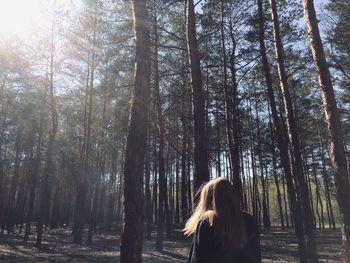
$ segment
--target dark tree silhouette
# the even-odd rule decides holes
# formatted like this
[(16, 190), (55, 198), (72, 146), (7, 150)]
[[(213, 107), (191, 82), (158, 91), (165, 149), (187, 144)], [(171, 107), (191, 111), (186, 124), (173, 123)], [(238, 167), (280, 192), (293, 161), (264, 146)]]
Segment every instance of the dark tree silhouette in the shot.
[(149, 66), (150, 58), (150, 43), (149, 38), (150, 30), (150, 26), (146, 4), (146, 0), (133, 0), (134, 27), (136, 50), (136, 55), (134, 89), (134, 95), (130, 113), (129, 128), (126, 147), (124, 166), (124, 195), (125, 217), (120, 249), (121, 253), (120, 263), (138, 263), (142, 261), (143, 228), (143, 209), (144, 205), (143, 194), (143, 183), (144, 161), (145, 156), (147, 132), (150, 89), (150, 70)]

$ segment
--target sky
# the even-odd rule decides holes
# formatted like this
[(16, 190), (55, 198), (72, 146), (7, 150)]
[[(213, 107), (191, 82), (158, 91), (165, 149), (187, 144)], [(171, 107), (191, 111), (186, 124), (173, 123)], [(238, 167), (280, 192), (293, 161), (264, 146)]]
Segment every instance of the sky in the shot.
[[(15, 35), (23, 39), (27, 39), (32, 37), (32, 32), (41, 28), (49, 23), (50, 15), (55, 2), (55, 6), (66, 6), (73, 3), (79, 5), (80, 0), (0, 0), (0, 35)], [(315, 5), (318, 12), (327, 4), (328, 0), (314, 0)]]
[(33, 36), (32, 35), (33, 31), (40, 31), (40, 27), (41, 28), (48, 25), (51, 17), (52, 17), (53, 8), (56, 4), (56, 7), (66, 6), (78, 1), (80, 2), (82, 0), (0, 0), (0, 35), (15, 35), (23, 39), (27, 39)]

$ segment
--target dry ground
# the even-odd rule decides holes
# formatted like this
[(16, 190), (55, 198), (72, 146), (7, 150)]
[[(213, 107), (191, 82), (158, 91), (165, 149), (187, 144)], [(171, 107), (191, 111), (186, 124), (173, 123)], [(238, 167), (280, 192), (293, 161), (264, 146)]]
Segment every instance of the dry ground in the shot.
[[(119, 248), (120, 242), (119, 235), (95, 235), (92, 245), (77, 245), (71, 243), (71, 234), (70, 230), (61, 229), (57, 230), (49, 230), (45, 232), (43, 246), (41, 250), (35, 249), (33, 237), (27, 245), (22, 244), (22, 235), (16, 234), (5, 234), (0, 237), (0, 263), (10, 263), (8, 262), (20, 263), (69, 262), (73, 263), (92, 262), (106, 263), (119, 262)], [(261, 237), (262, 252), (263, 262), (297, 262), (297, 250), (296, 241), (292, 230), (284, 231), (277, 229), (273, 229), (267, 232), (262, 232)], [(181, 235), (177, 232), (173, 232), (173, 238), (165, 239), (163, 252), (159, 252), (155, 251), (155, 245), (154, 241), (145, 241), (144, 245), (143, 262), (149, 263), (164, 262), (186, 262), (187, 257), (190, 245), (190, 240), (181, 238)], [(317, 230), (317, 239), (319, 255), (322, 262), (339, 262), (341, 250), (340, 231), (338, 230), (322, 229), (324, 230)]]

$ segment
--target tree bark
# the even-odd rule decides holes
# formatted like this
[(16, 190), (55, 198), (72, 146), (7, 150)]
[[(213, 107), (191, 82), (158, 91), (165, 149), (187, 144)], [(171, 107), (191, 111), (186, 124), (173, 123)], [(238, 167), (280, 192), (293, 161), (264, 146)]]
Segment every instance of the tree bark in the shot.
[[(238, 146), (237, 137), (235, 133), (237, 133), (237, 125), (238, 125), (236, 116), (235, 99), (236, 89), (237, 85), (236, 81), (235, 60), (235, 45), (234, 45), (230, 61), (231, 63), (230, 68), (233, 81), (232, 82), (232, 87), (229, 87), (228, 82), (228, 77), (227, 70), (228, 64), (226, 52), (225, 36), (224, 19), (224, 11), (225, 9), (224, 0), (221, 0), (221, 16), (220, 25), (221, 45), (221, 49), (223, 61), (223, 86), (225, 107), (226, 127), (226, 137), (228, 145), (229, 151), (230, 162), (232, 166), (230, 177), (232, 180), (237, 194), (239, 194), (240, 200), (243, 204), (242, 183), (239, 174), (240, 168), (239, 161), (239, 153)], [(231, 32), (232, 37), (233, 39), (233, 32)]]
[(277, 137), (277, 141), (280, 153), (281, 161), (286, 180), (288, 194), (290, 202), (291, 210), (295, 224), (295, 232), (297, 237), (300, 259), (301, 262), (307, 262), (306, 251), (306, 244), (302, 219), (300, 213), (300, 204), (297, 199), (296, 194), (289, 158), (288, 151), (288, 145), (284, 135), (283, 129), (278, 114), (277, 109), (272, 83), (272, 79), (270, 71), (270, 68), (267, 57), (265, 44), (264, 15), (263, 9), (262, 0), (258, 0), (259, 18), (259, 38), (260, 50), (262, 58), (262, 63), (263, 69), (265, 76), (266, 85), (267, 89), (267, 94), (270, 104), (272, 117), (275, 128), (275, 134)]
[(147, 240), (151, 240), (152, 225), (153, 211), (151, 198), (150, 179), (150, 173), (151, 175), (150, 166), (150, 136), (148, 136), (147, 143), (146, 153), (145, 158), (145, 190), (144, 188), (145, 194), (145, 205), (146, 225), (146, 236)]
[(39, 247), (41, 246), (43, 224), (47, 225), (48, 224), (50, 204), (51, 185), (52, 181), (49, 180), (53, 175), (53, 159), (52, 161), (55, 139), (58, 128), (58, 115), (56, 107), (56, 100), (54, 94), (54, 79), (53, 81), (54, 73), (54, 33), (55, 21), (52, 22), (51, 35), (50, 60), (49, 61), (49, 90), (48, 88), (49, 98), (50, 110), (52, 126), (50, 131), (48, 144), (47, 148), (46, 159), (46, 166), (44, 170), (40, 194), (39, 199), (39, 215), (37, 225), (37, 233), (36, 246)]
[(200, 187), (203, 182), (209, 181), (208, 153), (207, 152), (207, 137), (205, 121), (206, 120), (205, 113), (205, 102), (202, 85), (202, 79), (200, 67), (200, 57), (196, 34), (196, 26), (194, 4), (193, 0), (188, 0), (187, 19), (187, 39), (189, 60), (190, 64), (192, 85), (193, 101), (194, 132), (194, 181), (195, 191)]
[(276, 160), (275, 141), (275, 134), (272, 125), (271, 114), (270, 107), (268, 104), (269, 128), (271, 136), (271, 145), (272, 165), (272, 172), (274, 180), (276, 187), (276, 191), (279, 211), (279, 213), (282, 231), (283, 230), (285, 229), (285, 224), (284, 220), (282, 204), (282, 200), (280, 188), (280, 182), (276, 172), (277, 168), (276, 164)]
[(167, 196), (165, 162), (164, 153), (165, 143), (165, 134), (163, 114), (162, 109), (162, 105), (159, 87), (160, 78), (159, 74), (158, 61), (158, 31), (157, 16), (158, 15), (154, 14), (153, 24), (154, 32), (153, 31), (154, 37), (154, 65), (154, 85), (155, 107), (156, 109), (158, 122), (156, 122), (157, 131), (158, 139), (158, 151), (157, 151), (159, 170), (159, 201), (158, 218), (157, 225), (156, 248), (158, 251), (162, 251), (163, 247), (163, 231), (165, 219), (164, 216), (167, 204)]
[(146, 0), (133, 0), (134, 27), (136, 48), (135, 65), (134, 97), (132, 102), (126, 148), (124, 166), (124, 202), (125, 210), (124, 227), (121, 239), (121, 245), (120, 250), (121, 252), (120, 263), (140, 263), (142, 259), (143, 233), (143, 208), (144, 204), (143, 197), (143, 181), (144, 161), (146, 146), (147, 128), (149, 107), (150, 87), (150, 45), (149, 36), (150, 26), (146, 4)]
[[(324, 212), (323, 205), (320, 192), (321, 191), (320, 188), (317, 176), (317, 173), (316, 164), (317, 166), (313, 152), (311, 152), (312, 160), (312, 171), (315, 183), (316, 199), (316, 213), (318, 218), (319, 228), (325, 228), (324, 221)], [(319, 210), (320, 207), (320, 212)]]
[(313, 217), (310, 204), (309, 193), (303, 170), (300, 142), (291, 98), (288, 85), (287, 76), (284, 64), (283, 44), (281, 39), (279, 22), (276, 1), (274, 0), (270, 0), (271, 15), (273, 26), (273, 31), (275, 46), (275, 55), (276, 55), (280, 85), (286, 117), (289, 142), (292, 148), (292, 167), (294, 179), (297, 184), (300, 194), (301, 208), (302, 206), (303, 221), (305, 229), (307, 260), (310, 262), (318, 262), (317, 250), (316, 247), (314, 233)]
[(260, 177), (262, 192), (262, 196), (263, 216), (263, 225), (264, 229), (270, 229), (271, 225), (271, 223), (268, 211), (268, 205), (267, 192), (268, 192), (265, 179), (264, 176), (264, 167), (262, 155), (261, 139), (260, 128), (260, 124), (258, 104), (258, 100), (256, 98), (256, 105), (255, 109), (256, 113), (256, 131), (257, 143), (259, 160), (260, 172)]
[(343, 243), (345, 250), (345, 261), (350, 263), (350, 192), (349, 175), (344, 145), (344, 138), (338, 110), (335, 96), (330, 74), (328, 65), (326, 60), (322, 42), (318, 26), (318, 22), (314, 6), (313, 0), (303, 0), (304, 16), (306, 20), (307, 28), (311, 49), (317, 72), (327, 124), (330, 135), (330, 140), (331, 158), (334, 170), (337, 199), (340, 211), (342, 223), (342, 233)]
[(42, 137), (43, 133), (44, 117), (46, 108), (47, 86), (45, 86), (44, 91), (44, 97), (41, 110), (40, 117), (40, 122), (38, 130), (38, 137), (37, 141), (35, 158), (33, 161), (33, 165), (32, 170), (30, 174), (29, 193), (28, 210), (26, 219), (26, 223), (25, 234), (23, 240), (24, 243), (27, 243), (30, 233), (31, 228), (31, 224), (33, 217), (36, 191), (39, 175), (41, 155)]
[(335, 221), (334, 217), (333, 208), (331, 201), (330, 189), (329, 185), (330, 183), (330, 179), (329, 175), (327, 171), (324, 146), (321, 133), (320, 130), (320, 125), (318, 125), (318, 131), (320, 148), (320, 152), (322, 164), (322, 170), (323, 180), (325, 191), (326, 202), (327, 212), (329, 224), (329, 228), (331, 228), (335, 229)]
[(188, 147), (187, 144), (188, 130), (186, 121), (184, 117), (182, 119), (181, 117), (182, 123), (183, 134), (182, 137), (182, 142), (181, 163), (181, 204), (182, 218), (182, 222), (186, 222), (189, 216), (188, 197), (188, 190), (187, 192), (189, 181), (188, 183), (187, 176), (187, 162), (186, 164), (187, 158), (187, 151)]

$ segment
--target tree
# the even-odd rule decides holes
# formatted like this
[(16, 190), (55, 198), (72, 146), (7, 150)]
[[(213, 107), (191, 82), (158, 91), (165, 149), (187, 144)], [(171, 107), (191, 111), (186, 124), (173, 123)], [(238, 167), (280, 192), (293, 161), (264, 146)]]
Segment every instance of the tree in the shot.
[(120, 263), (141, 263), (143, 238), (143, 183), (144, 161), (146, 145), (147, 129), (150, 89), (150, 71), (149, 67), (150, 59), (150, 26), (146, 4), (146, 0), (133, 0), (134, 27), (136, 48), (135, 65), (134, 94), (130, 113), (129, 128), (126, 145), (124, 167), (124, 202), (125, 212), (124, 227), (121, 239), (121, 245), (120, 249), (121, 253)]
[(189, 59), (190, 63), (193, 99), (194, 136), (194, 181), (195, 189), (198, 189), (202, 183), (209, 180), (208, 154), (207, 149), (207, 134), (205, 120), (206, 120), (205, 113), (205, 102), (202, 85), (202, 79), (200, 67), (200, 57), (196, 34), (196, 21), (194, 4), (193, 0), (188, 0), (187, 17), (187, 39)]
[(164, 217), (167, 199), (166, 181), (165, 160), (165, 132), (164, 121), (160, 89), (160, 81), (158, 61), (158, 46), (159, 42), (158, 29), (158, 16), (155, 12), (153, 20), (154, 54), (153, 60), (154, 62), (154, 91), (156, 114), (157, 112), (156, 118), (158, 121), (156, 122), (158, 142), (158, 146), (157, 153), (158, 157), (159, 191), (159, 200), (158, 215), (157, 228), (156, 249), (161, 252), (163, 248), (163, 237)]
[(291, 98), (287, 79), (287, 75), (284, 63), (284, 53), (280, 30), (276, 1), (274, 0), (270, 0), (271, 14), (273, 25), (273, 30), (275, 45), (275, 52), (278, 68), (278, 73), (280, 84), (280, 88), (283, 100), (287, 126), (289, 143), (292, 148), (291, 155), (293, 176), (297, 187), (299, 190), (299, 194), (303, 215), (304, 226), (306, 235), (307, 257), (310, 262), (318, 262), (314, 233), (313, 217), (310, 204), (308, 187), (305, 181), (303, 169), (300, 142), (293, 106)]
[(240, 169), (239, 160), (239, 149), (237, 132), (239, 124), (237, 117), (237, 93), (236, 70), (235, 59), (236, 45), (234, 37), (234, 33), (232, 27), (232, 21), (230, 21), (230, 34), (233, 44), (230, 60), (230, 67), (232, 78), (232, 83), (230, 88), (228, 82), (228, 75), (227, 71), (228, 65), (228, 61), (226, 53), (225, 34), (225, 12), (224, 14), (225, 7), (224, 0), (221, 0), (221, 15), (220, 26), (221, 44), (221, 48), (223, 63), (223, 89), (225, 105), (226, 129), (226, 134), (229, 151), (230, 160), (232, 167), (232, 179), (235, 189), (239, 195), (242, 203), (243, 203), (242, 186), (241, 180), (239, 174)]
[(349, 48), (350, 37), (348, 33), (350, 30), (350, 26), (348, 22), (350, 18), (350, 7), (347, 0), (332, 0), (326, 5), (326, 9), (329, 10), (330, 14), (326, 19), (327, 27), (327, 32), (326, 34), (328, 41), (332, 48), (329, 52), (330, 56), (331, 67), (337, 70), (340, 75), (340, 79), (339, 83), (342, 88), (348, 89), (350, 84), (350, 46)]
[(265, 77), (266, 84), (267, 90), (267, 94), (270, 104), (273, 121), (275, 128), (275, 135), (277, 136), (277, 140), (279, 149), (282, 166), (284, 171), (287, 183), (287, 188), (290, 200), (293, 217), (295, 225), (295, 231), (297, 238), (300, 257), (300, 262), (307, 262), (306, 253), (306, 241), (305, 241), (303, 224), (300, 212), (300, 204), (297, 199), (295, 186), (293, 180), (290, 161), (288, 155), (288, 144), (285, 138), (283, 130), (280, 119), (278, 115), (274, 92), (273, 89), (273, 84), (271, 75), (270, 68), (267, 57), (265, 43), (265, 33), (264, 16), (262, 0), (258, 0), (259, 24), (259, 39), (260, 49), (262, 60), (262, 64)]
[(58, 127), (58, 115), (56, 107), (56, 101), (54, 89), (54, 57), (55, 52), (54, 47), (55, 21), (56, 17), (53, 17), (51, 32), (50, 46), (48, 64), (48, 70), (49, 68), (48, 77), (48, 90), (50, 110), (50, 114), (52, 125), (49, 135), (49, 138), (46, 155), (46, 164), (45, 168), (43, 172), (43, 177), (40, 192), (39, 212), (39, 216), (37, 226), (37, 235), (36, 246), (41, 247), (43, 224), (47, 225), (49, 221), (50, 205), (50, 199), (51, 189), (50, 179), (53, 175), (53, 154), (55, 139), (57, 133)]
[(333, 86), (320, 35), (317, 17), (314, 6), (313, 0), (303, 0), (304, 14), (307, 26), (307, 30), (310, 42), (310, 46), (315, 64), (322, 97), (326, 120), (330, 136), (330, 142), (331, 158), (334, 170), (334, 174), (336, 186), (337, 200), (339, 205), (342, 221), (343, 237), (343, 243), (345, 250), (345, 261), (350, 262), (350, 191), (349, 176), (344, 146), (344, 138), (338, 110)]

